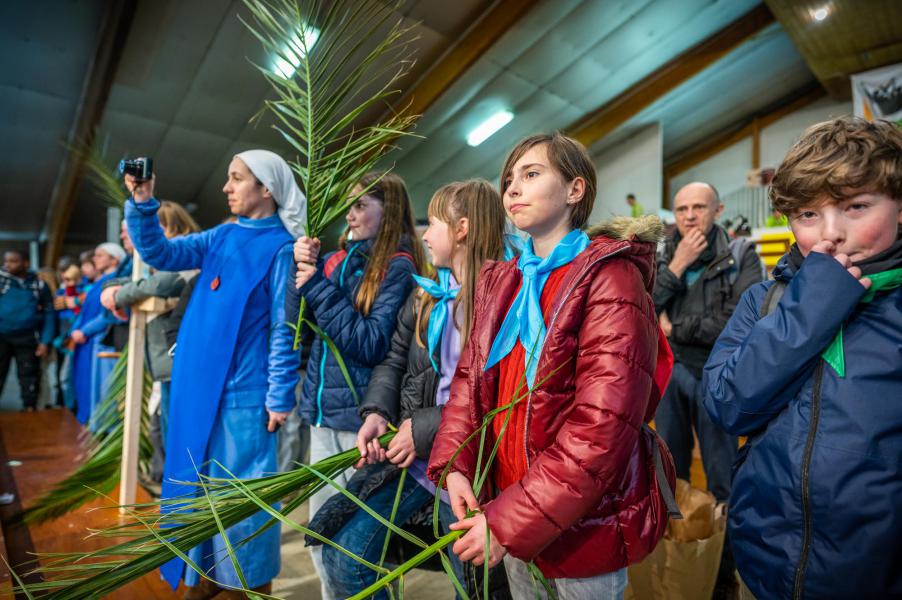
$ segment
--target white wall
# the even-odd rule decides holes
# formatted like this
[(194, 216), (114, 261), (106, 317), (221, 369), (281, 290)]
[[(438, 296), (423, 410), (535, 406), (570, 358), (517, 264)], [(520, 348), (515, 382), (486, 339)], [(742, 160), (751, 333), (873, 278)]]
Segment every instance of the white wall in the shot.
[[(761, 167), (777, 167), (791, 146), (808, 126), (839, 116), (852, 114), (852, 102), (837, 102), (828, 98), (822, 98), (762, 129), (760, 137), (761, 147)], [(752, 169), (752, 145), (751, 138), (747, 137), (670, 180), (670, 190), (671, 196), (687, 183), (694, 181), (703, 181), (713, 184), (724, 195), (744, 186), (747, 172)]]
[(663, 155), (662, 134), (660, 125), (656, 123), (643, 129), (630, 138), (598, 155), (592, 157), (597, 169), (598, 192), (589, 223), (593, 224), (608, 219), (613, 215), (630, 215), (630, 208), (626, 203), (625, 198), (628, 193), (633, 193), (647, 214), (655, 214), (662, 205), (662, 187)]
[(722, 196), (745, 185), (747, 172), (751, 169), (752, 138), (745, 138), (670, 180), (670, 193), (672, 198), (682, 186), (692, 182), (700, 181), (714, 185)]
[(852, 114), (852, 102), (836, 102), (826, 97), (821, 99), (789, 115), (761, 130), (761, 167), (774, 167), (778, 166), (789, 149), (799, 138), (806, 128), (817, 123), (841, 116)]

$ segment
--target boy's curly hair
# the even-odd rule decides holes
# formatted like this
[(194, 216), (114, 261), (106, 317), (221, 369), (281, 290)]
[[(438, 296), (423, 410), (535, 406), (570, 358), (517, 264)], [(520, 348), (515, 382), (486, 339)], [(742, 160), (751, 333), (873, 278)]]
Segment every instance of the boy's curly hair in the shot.
[(902, 132), (896, 124), (880, 120), (871, 122), (858, 117), (846, 116), (817, 124), (808, 128), (791, 148), (776, 171), (768, 194), (774, 209), (791, 216), (799, 208), (812, 204), (825, 195), (837, 202), (859, 193), (868, 192), (885, 194), (893, 199), (902, 200)]

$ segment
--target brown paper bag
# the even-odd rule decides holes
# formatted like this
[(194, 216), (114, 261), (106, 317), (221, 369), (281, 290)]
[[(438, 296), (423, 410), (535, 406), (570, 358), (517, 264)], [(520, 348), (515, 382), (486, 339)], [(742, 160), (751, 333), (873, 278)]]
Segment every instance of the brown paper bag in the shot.
[(628, 568), (629, 584), (624, 595), (624, 600), (707, 600), (711, 598), (716, 580), (724, 542), (725, 516), (721, 515), (715, 516), (715, 499), (710, 493), (693, 488), (684, 480), (677, 480), (676, 500), (685, 519), (670, 521), (665, 535), (653, 552), (642, 561)]
[(676, 485), (675, 498), (683, 519), (670, 519), (665, 537), (674, 541), (685, 542), (707, 539), (715, 533), (715, 512), (716, 500), (710, 492), (694, 488), (685, 480), (677, 479)]

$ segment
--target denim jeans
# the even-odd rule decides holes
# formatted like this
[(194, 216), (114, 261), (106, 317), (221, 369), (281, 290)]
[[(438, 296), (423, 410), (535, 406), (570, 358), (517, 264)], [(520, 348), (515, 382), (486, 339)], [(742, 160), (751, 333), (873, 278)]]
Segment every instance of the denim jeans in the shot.
[[(323, 545), (322, 557), (330, 588), (340, 598), (346, 598), (358, 593), (376, 581), (377, 575), (375, 571), (329, 546)], [(359, 509), (335, 537), (333, 541), (356, 555), (378, 565), (381, 555), (387, 528), (364, 511)], [(410, 477), (406, 476), (394, 522), (401, 525), (425, 504), (432, 502), (434, 496)], [(397, 490), (397, 483), (393, 482), (383, 486), (366, 500), (366, 505), (385, 518), (389, 519)], [(448, 554), (453, 570), (462, 584), (467, 587), (463, 567), (458, 558), (449, 549)], [(448, 505), (440, 503), (440, 519), (443, 529), (447, 532), (447, 525), (456, 521)], [(387, 592), (383, 589), (372, 597), (381, 600), (389, 597)]]
[[(553, 587), (557, 600), (622, 600), (627, 583), (627, 569), (623, 568), (615, 572), (584, 578), (548, 579), (549, 584)], [(536, 598), (547, 600), (548, 596), (544, 588), (540, 583), (532, 581), (532, 577), (528, 572), (526, 563), (509, 555), (503, 559), (513, 600), (532, 600)]]
[(709, 490), (719, 502), (727, 502), (730, 494), (732, 465), (737, 455), (737, 438), (729, 434), (712, 421), (703, 405), (703, 392), (701, 381), (681, 364), (676, 363), (669, 383), (658, 407), (655, 417), (655, 427), (669, 448), (674, 460), (677, 477), (689, 480), (694, 442), (692, 432), (694, 426), (699, 440), (703, 466)]

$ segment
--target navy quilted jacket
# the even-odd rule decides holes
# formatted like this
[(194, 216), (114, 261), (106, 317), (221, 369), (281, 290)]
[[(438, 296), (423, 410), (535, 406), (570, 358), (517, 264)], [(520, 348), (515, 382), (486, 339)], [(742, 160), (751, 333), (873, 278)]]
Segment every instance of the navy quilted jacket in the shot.
[[(747, 291), (711, 353), (704, 372), (705, 406), (713, 419), (734, 434), (751, 436), (741, 455), (734, 475), (728, 526), (739, 573), (756, 598), (802, 599), (853, 598), (902, 598), (902, 288), (880, 293), (870, 303), (859, 303), (866, 290), (833, 258), (812, 252), (796, 273), (784, 258), (775, 271), (776, 278), (788, 284), (779, 303), (769, 315), (759, 318), (766, 291), (773, 282), (758, 284)], [(842, 325), (846, 372), (843, 378), (820, 357)]]
[[(372, 369), (383, 360), (389, 349), (398, 314), (414, 285), (411, 274), (417, 272), (409, 254), (397, 254), (390, 262), (378, 294), (368, 315), (362, 316), (354, 306), (354, 300), (365, 270), (371, 244), (367, 242), (348, 243), (346, 256), (326, 277), (322, 267), (331, 255), (325, 257), (315, 275), (298, 291), (294, 285), (294, 277), (290, 277), (286, 299), (289, 322), (296, 322), (301, 295), (306, 299), (309, 315), (333, 342), (341, 354), (360, 400), (364, 396)], [(347, 431), (357, 431), (362, 423), (357, 413), (358, 403), (350, 389), (333, 354), (324, 341), (318, 337), (313, 342), (301, 393), (300, 413), (305, 423)], [(403, 242), (400, 252), (409, 253), (409, 243)]]

